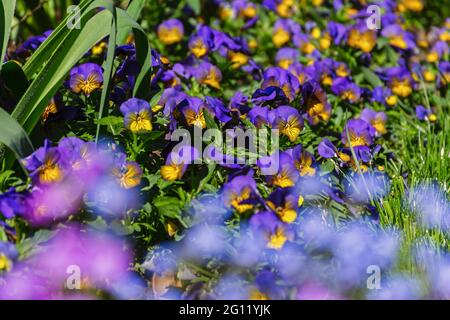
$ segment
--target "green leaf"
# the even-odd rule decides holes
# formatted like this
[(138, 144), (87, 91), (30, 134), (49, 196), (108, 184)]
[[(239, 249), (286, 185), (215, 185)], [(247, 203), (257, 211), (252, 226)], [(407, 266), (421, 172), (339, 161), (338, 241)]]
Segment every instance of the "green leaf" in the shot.
[[(103, 6), (110, 4), (109, 10), (104, 10), (95, 15), (82, 26), (81, 32), (72, 31), (75, 35), (75, 39), (71, 36), (65, 39), (55, 50), (47, 62), (45, 60), (40, 63), (45, 65), (39, 72), (25, 94), (19, 102), (12, 114), (24, 128), (27, 133), (31, 133), (34, 127), (38, 122), (40, 117), (46, 106), (63, 82), (70, 70), (84, 55), (89, 49), (93, 47), (96, 43), (110, 34), (111, 28), (100, 27), (103, 26), (111, 26), (113, 18), (110, 11), (114, 11), (111, 1), (103, 1), (97, 0), (96, 4), (103, 3)], [(136, 43), (138, 61), (142, 65), (142, 69), (136, 80), (135, 95), (144, 89), (145, 79), (149, 79), (151, 68), (151, 56), (150, 47), (144, 32), (137, 23), (128, 16), (123, 10), (117, 9), (117, 25), (118, 29), (128, 28), (132, 27), (135, 34), (138, 34)], [(46, 55), (42, 55), (42, 59), (47, 59)]]
[(186, 3), (192, 8), (196, 15), (199, 15), (201, 11), (201, 1), (199, 0), (186, 0)]
[(377, 75), (371, 70), (365, 67), (362, 67), (361, 69), (363, 74), (365, 78), (373, 87), (382, 86), (383, 84)]
[[(116, 44), (117, 30), (117, 12), (114, 6), (112, 9), (112, 18), (110, 37), (109, 35), (108, 49), (105, 67), (104, 66), (103, 85), (103, 90), (102, 90), (100, 106), (98, 115), (98, 119), (101, 119), (103, 115), (103, 111), (107, 102), (109, 95), (110, 90), (109, 85), (111, 79), (114, 60)], [(98, 142), (100, 131), (100, 123), (97, 124), (95, 141)]]
[(15, 61), (7, 61), (3, 66), (0, 72), (2, 79), (7, 90), (18, 100), (21, 98), (26, 91), (29, 85), (28, 80), (20, 65)]
[(321, 164), (320, 169), (320, 176), (326, 175), (327, 174), (333, 171), (335, 167), (334, 162), (332, 160), (328, 159), (328, 160)]
[(20, 259), (24, 259), (30, 256), (34, 253), (38, 251), (41, 243), (49, 241), (52, 237), (56, 235), (56, 231), (44, 230), (38, 230), (31, 238), (27, 238), (17, 244), (16, 246), (19, 253)]
[[(24, 66), (24, 71), (29, 79), (34, 75), (42, 68), (44, 64), (48, 62), (50, 58), (60, 45), (65, 41), (69, 42), (75, 40), (77, 36), (81, 31), (81, 29), (74, 28), (72, 29), (68, 28), (68, 23), (74, 20), (74, 16), (67, 15), (63, 21), (58, 25), (47, 39), (41, 44), (36, 52), (29, 58)], [(80, 23), (83, 27), (91, 17), (97, 8), (104, 6), (111, 6), (111, 0), (82, 0), (78, 7), (80, 10), (81, 15), (80, 19)]]
[[(127, 13), (132, 19), (137, 20), (139, 17), (143, 8), (145, 5), (145, 0), (131, 0), (131, 2), (128, 7), (126, 11)], [(131, 27), (130, 29), (123, 29), (119, 32), (117, 37), (117, 41), (119, 45), (125, 44), (126, 41), (128, 36), (131, 31)]]
[(115, 126), (123, 124), (123, 117), (117, 116), (111, 116), (104, 117), (96, 122), (101, 125), (111, 126)]
[(218, 127), (217, 123), (214, 121), (214, 117), (206, 110), (204, 110), (204, 116), (207, 128), (210, 129), (217, 129)]
[(33, 152), (33, 147), (31, 142), (29, 138), (23, 129), (17, 121), (11, 117), (11, 115), (2, 108), (0, 108), (0, 142), (6, 145), (8, 148), (14, 152), (17, 158), (23, 158), (27, 156)]
[(160, 196), (153, 201), (153, 204), (158, 210), (161, 215), (166, 216), (172, 218), (176, 218), (181, 212), (181, 205), (180, 200), (174, 197), (170, 197)]
[(3, 35), (3, 39), (1, 39), (0, 46), (0, 70), (2, 69), (2, 65), (8, 45), (9, 36), (11, 28), (11, 24), (13, 19), (16, 1), (14, 0), (0, 0), (0, 35)]

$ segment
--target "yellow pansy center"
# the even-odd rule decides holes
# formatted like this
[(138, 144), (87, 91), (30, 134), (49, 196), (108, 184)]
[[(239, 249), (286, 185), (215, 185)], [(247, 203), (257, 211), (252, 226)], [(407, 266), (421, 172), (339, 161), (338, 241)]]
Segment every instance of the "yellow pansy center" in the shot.
[(301, 125), (298, 119), (294, 116), (295, 117), (289, 117), (287, 121), (281, 120), (279, 123), (280, 132), (288, 137), (291, 142), (295, 141), (299, 135), (301, 131)]
[(310, 42), (306, 42), (302, 44), (300, 49), (301, 49), (302, 52), (306, 54), (311, 54), (315, 49), (315, 45)]
[(267, 247), (273, 249), (280, 249), (283, 247), (285, 243), (288, 239), (282, 227), (278, 227), (275, 231), (275, 233), (270, 235), (268, 240)]
[(221, 6), (221, 8), (219, 10), (219, 16), (221, 20), (227, 20), (233, 16), (233, 9), (229, 6)]
[(352, 132), (350, 132), (350, 145), (351, 147), (364, 146), (368, 145), (368, 144), (364, 136), (361, 136), (356, 134)]
[(232, 194), (230, 203), (233, 208), (235, 208), (238, 213), (242, 213), (253, 208), (253, 204), (243, 204), (242, 202), (249, 199), (251, 195), (251, 189), (246, 187), (241, 191), (240, 195), (235, 193)]
[(434, 73), (428, 70), (427, 70), (423, 72), (423, 74), (425, 81), (429, 82), (433, 82), (434, 81), (436, 77)]
[(386, 133), (387, 131), (385, 126), (385, 122), (380, 118), (378, 117), (371, 121), (371, 125), (374, 127), (377, 132), (378, 133), (382, 135)]
[(39, 181), (44, 184), (48, 184), (58, 182), (62, 180), (62, 171), (59, 166), (59, 165), (54, 162), (53, 159), (49, 159), (45, 161), (45, 162), (39, 169)]
[(87, 79), (85, 80), (81, 77), (83, 76), (78, 76), (76, 82), (74, 89), (75, 93), (83, 92), (84, 94), (89, 95), (95, 90), (101, 87), (101, 83), (99, 82), (97, 77), (94, 75), (89, 75)]
[(321, 50), (325, 50), (329, 48), (331, 44), (331, 38), (329, 34), (327, 32), (323, 37), (319, 39), (319, 46)]
[(208, 53), (208, 49), (203, 42), (201, 38), (198, 39), (193, 42), (193, 45), (190, 46), (190, 50), (194, 55), (195, 57), (199, 58), (207, 54)]
[(246, 18), (251, 18), (255, 17), (257, 13), (256, 8), (252, 5), (248, 5), (243, 9), (240, 11), (241, 15)]
[(58, 111), (56, 104), (54, 101), (51, 101), (47, 106), (44, 111), (41, 117), (41, 121), (44, 123), (48, 118), (50, 114), (56, 114)]
[(283, 169), (282, 169), (280, 173), (272, 179), (272, 183), (273, 185), (281, 187), (281, 188), (285, 188), (294, 186), (294, 181), (289, 177), (289, 173), (287, 170)]
[(314, 103), (307, 111), (307, 112), (309, 116), (312, 120), (313, 125), (316, 125), (320, 120), (321, 119), (324, 121), (328, 121), (330, 117), (330, 112), (328, 112), (322, 103), (318, 102), (319, 103)]
[(331, 86), (333, 84), (333, 80), (331, 76), (327, 74), (323, 74), (325, 75), (322, 75), (321, 79), (321, 83), (324, 85)]
[(392, 82), (390, 87), (393, 93), (398, 96), (402, 97), (406, 97), (410, 95), (412, 93), (412, 89), (410, 84), (409, 79), (400, 80), (396, 78), (394, 78)]
[(341, 98), (350, 101), (355, 101), (357, 100), (357, 96), (355, 94), (352, 90), (346, 90), (341, 93)]
[(286, 223), (290, 223), (294, 222), (297, 217), (297, 212), (288, 204), (287, 203), (285, 207), (276, 207), (276, 206), (273, 202), (269, 201), (267, 201), (267, 205), (279, 216), (282, 221)]
[(426, 57), (428, 62), (433, 63), (438, 61), (439, 60), (439, 56), (437, 52), (433, 51), (426, 55), (428, 56)]
[(344, 64), (340, 64), (336, 70), (336, 74), (340, 77), (345, 77), (349, 76), (349, 72)]
[(396, 95), (391, 95), (385, 98), (386, 103), (390, 106), (394, 106), (397, 103), (398, 99)]
[(391, 36), (389, 42), (392, 46), (402, 49), (406, 49), (407, 48), (407, 44), (402, 35), (393, 35), (395, 36)]
[(169, 45), (174, 44), (182, 40), (183, 35), (182, 31), (178, 28), (174, 27), (175, 28), (168, 28), (163, 26), (159, 28), (158, 29), (158, 37), (164, 44)]
[(196, 126), (200, 128), (206, 128), (206, 123), (203, 110), (200, 110), (197, 114), (194, 110), (188, 109), (185, 114), (186, 121), (189, 126), (193, 126), (192, 125)]
[(249, 296), (249, 300), (268, 300), (268, 296), (265, 294), (259, 291), (260, 290), (253, 289), (250, 294)]
[(106, 48), (107, 46), (106, 42), (101, 42), (101, 43), (97, 45), (92, 48), (92, 54), (97, 56), (102, 54)]
[(239, 52), (229, 51), (228, 56), (228, 57), (232, 64), (232, 68), (235, 69), (236, 69), (248, 63), (249, 57), (243, 53)]
[(276, 47), (280, 47), (287, 43), (290, 39), (290, 34), (282, 28), (277, 28), (279, 29), (276, 29), (272, 37), (272, 40)]
[(163, 178), (164, 179), (169, 181), (173, 181), (181, 179), (182, 175), (183, 164), (178, 165), (174, 163), (171, 164), (162, 166), (160, 171)]
[(148, 110), (143, 110), (138, 113), (132, 113), (129, 117), (129, 128), (132, 132), (136, 133), (141, 132), (147, 132), (152, 131), (152, 124), (150, 120), (150, 114)]
[(422, 11), (423, 9), (423, 4), (421, 0), (403, 0), (399, 2), (398, 6), (398, 10), (401, 12), (403, 12), (407, 10), (418, 12)]
[(278, 62), (278, 66), (284, 69), (288, 69), (291, 64), (292, 64), (292, 60), (290, 59), (280, 59)]
[(211, 68), (203, 79), (200, 80), (201, 83), (208, 85), (216, 89), (220, 89), (220, 77), (216, 69), (212, 68)]
[(0, 254), (0, 271), (10, 271), (12, 266), (12, 264), (10, 260), (4, 254)]
[(300, 176), (312, 176), (316, 173), (316, 169), (311, 166), (312, 164), (312, 157), (306, 154), (303, 154), (300, 160), (295, 161), (295, 165), (300, 174)]
[(124, 172), (119, 175), (119, 182), (121, 187), (127, 189), (129, 189), (135, 187), (140, 184), (142, 176), (142, 173), (140, 169), (137, 164), (132, 163), (128, 163)]
[(374, 47), (376, 44), (376, 36), (374, 32), (372, 31), (367, 31), (362, 33), (355, 29), (351, 29), (348, 40), (348, 44), (352, 47), (361, 49), (363, 52), (367, 53), (371, 52)]

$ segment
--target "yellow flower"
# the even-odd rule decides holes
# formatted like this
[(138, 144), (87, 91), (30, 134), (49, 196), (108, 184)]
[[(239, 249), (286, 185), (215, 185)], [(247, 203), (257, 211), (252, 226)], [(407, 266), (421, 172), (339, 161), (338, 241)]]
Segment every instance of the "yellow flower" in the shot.
[[(351, 147), (364, 146), (368, 145), (368, 143), (364, 136), (361, 136), (356, 134), (352, 132), (349, 133), (350, 139), (350, 145)], [(345, 145), (348, 146), (348, 143)]]
[(311, 32), (311, 34), (310, 32), (311, 36), (315, 39), (318, 39), (320, 37), (321, 33), (321, 32), (320, 28), (316, 27), (314, 27)]
[(281, 120), (279, 124), (280, 132), (288, 137), (291, 142), (294, 142), (300, 134), (302, 127), (297, 117), (289, 117), (287, 121)]
[(175, 27), (170, 29), (164, 26), (162, 26), (158, 29), (157, 33), (158, 37), (163, 44), (169, 45), (177, 43), (182, 40), (183, 34), (183, 33), (181, 29)]
[(438, 61), (439, 60), (439, 56), (438, 53), (433, 51), (433, 52), (428, 53), (426, 58), (428, 62), (433, 63)]
[(249, 48), (252, 49), (256, 49), (258, 47), (258, 43), (257, 40), (253, 39), (250, 39), (248, 43)]
[(107, 46), (106, 42), (101, 42), (92, 48), (92, 54), (98, 56), (102, 54), (107, 47)]
[(189, 46), (190, 51), (194, 54), (195, 57), (199, 58), (207, 54), (208, 53), (208, 49), (206, 45), (204, 44), (202, 39), (201, 38), (197, 38), (199, 39), (194, 40), (192, 44), (192, 45)]
[(87, 79), (85, 81), (81, 75), (76, 76), (76, 82), (74, 86), (74, 92), (77, 93), (82, 92), (87, 95), (89, 95), (95, 90), (101, 87), (102, 84), (98, 80), (97, 76), (93, 75), (89, 75)]
[(248, 18), (252, 18), (256, 16), (257, 12), (255, 6), (249, 4), (243, 9), (242, 9), (240, 13), (243, 17)]
[(128, 125), (128, 129), (129, 129), (134, 133), (144, 132), (148, 132), (152, 131), (152, 124), (150, 118), (150, 114), (148, 110), (144, 109), (145, 110), (142, 110), (138, 113), (130, 113), (127, 117), (126, 122)]
[(314, 44), (310, 43), (311, 42), (307, 42), (303, 44), (302, 43), (301, 50), (302, 52), (306, 54), (311, 54), (315, 49), (315, 48)]
[(423, 74), (425, 81), (430, 82), (431, 82), (435, 81), (436, 77), (434, 73), (428, 70), (427, 70), (423, 72)]
[(265, 294), (256, 289), (252, 289), (249, 296), (249, 300), (268, 300), (268, 296)]
[(290, 41), (290, 34), (282, 28), (277, 28), (279, 29), (276, 29), (272, 37), (272, 40), (276, 47), (280, 47)]
[(331, 45), (331, 38), (329, 34), (327, 32), (323, 37), (319, 39), (319, 46), (321, 50), (325, 50), (329, 48)]
[(0, 271), (10, 271), (12, 266), (12, 264), (10, 260), (4, 254), (0, 254)]
[(200, 83), (208, 85), (216, 89), (220, 89), (220, 87), (221, 75), (217, 72), (216, 68), (210, 68), (208, 71), (207, 76), (200, 80)]
[(408, 10), (412, 11), (419, 12), (423, 10), (423, 4), (421, 0), (401, 0), (398, 5), (398, 8), (400, 12), (403, 12)]
[(249, 188), (244, 188), (239, 195), (235, 193), (234, 192), (231, 196), (230, 204), (238, 213), (242, 213), (253, 208), (253, 204), (243, 204), (242, 202), (249, 199), (251, 195), (251, 189)]
[(171, 164), (162, 166), (160, 170), (162, 178), (169, 181), (173, 181), (181, 179), (183, 172), (182, 173), (183, 165), (184, 164), (177, 164), (173, 163)]
[(190, 126), (194, 125), (200, 128), (206, 128), (206, 123), (203, 110), (201, 110), (197, 113), (193, 110), (189, 109), (185, 112), (185, 116), (187, 124)]
[(316, 169), (311, 166), (312, 164), (312, 158), (310, 155), (303, 153), (301, 157), (301, 159), (295, 161), (295, 165), (300, 174), (300, 176), (311, 176), (315, 175), (316, 171)]
[(164, 106), (158, 104), (154, 106), (151, 108), (151, 109), (153, 113), (157, 113), (158, 112), (164, 108)]
[(374, 127), (378, 134), (379, 133), (381, 135), (385, 134), (387, 131), (386, 126), (385, 128), (385, 123), (382, 119), (378, 118), (375, 118), (372, 122), (371, 120), (371, 125)]
[(219, 10), (219, 16), (221, 20), (227, 20), (233, 16), (233, 10), (230, 6), (224, 5), (226, 6), (221, 6)]
[(279, 59), (278, 66), (284, 69), (288, 69), (291, 64), (292, 64), (292, 60), (288, 59), (281, 59), (280, 61)]
[(331, 76), (327, 74), (323, 74), (325, 75), (322, 75), (321, 79), (321, 83), (325, 85), (330, 86), (333, 84), (333, 80)]
[(355, 94), (352, 90), (345, 90), (347, 91), (343, 91), (340, 95), (342, 99), (345, 99), (349, 101), (355, 101), (357, 100), (357, 96)]
[(360, 49), (364, 52), (367, 53), (371, 52), (374, 47), (376, 44), (376, 36), (374, 32), (369, 30), (362, 33), (355, 29), (351, 29), (349, 36), (348, 41), (349, 46)]
[(278, 227), (275, 231), (275, 233), (269, 236), (267, 247), (273, 249), (281, 249), (284, 245), (285, 243), (288, 239), (282, 227)]
[(228, 53), (228, 57), (232, 64), (231, 68), (236, 69), (248, 63), (249, 57), (243, 53), (239, 52), (235, 52), (230, 50)]
[(402, 49), (406, 49), (407, 48), (407, 44), (402, 35), (393, 35), (395, 36), (391, 36), (389, 42), (392, 46)]
[(56, 114), (58, 111), (57, 106), (53, 99), (52, 100), (49, 104), (48, 104), (43, 113), (41, 117), (41, 122), (44, 123), (48, 118), (50, 114)]
[(276, 6), (276, 10), (279, 15), (284, 18), (288, 18), (292, 16), (294, 12), (295, 6), (294, 1), (292, 0), (283, 0)]
[(113, 170), (113, 174), (117, 177), (121, 187), (127, 189), (129, 189), (135, 187), (141, 183), (142, 175), (142, 171), (138, 164), (132, 162), (128, 162), (125, 167), (125, 170), (121, 171), (120, 168), (114, 168)]
[(280, 173), (276, 176), (272, 178), (272, 184), (279, 187), (284, 188), (291, 187), (295, 185), (294, 181), (290, 178), (289, 173), (284, 169), (282, 169)]
[(323, 104), (319, 102), (312, 104), (312, 106), (307, 111), (307, 112), (309, 116), (312, 120), (313, 125), (316, 125), (320, 120), (327, 121), (330, 119), (331, 114), (329, 110), (327, 110)]
[(397, 102), (398, 101), (398, 97), (395, 95), (391, 95), (385, 98), (386, 103), (390, 106), (394, 106)]
[(396, 78), (394, 78), (390, 86), (391, 89), (394, 94), (401, 97), (405, 97), (409, 96), (412, 92), (412, 90), (409, 79), (400, 80)]
[(62, 170), (59, 166), (53, 159), (49, 158), (45, 162), (38, 170), (39, 174), (39, 181), (43, 184), (48, 184), (58, 182), (62, 180), (63, 176)]
[(173, 222), (169, 221), (166, 225), (167, 232), (170, 237), (172, 237), (176, 234), (177, 230), (177, 226)]
[(279, 216), (282, 221), (286, 223), (290, 223), (294, 222), (297, 217), (297, 211), (292, 208), (290, 203), (288, 203), (283, 207), (276, 207), (274, 203), (270, 201), (267, 201), (267, 205)]
[(340, 64), (336, 70), (336, 74), (340, 77), (346, 77), (350, 75), (348, 74), (350, 74), (348, 70), (344, 64)]

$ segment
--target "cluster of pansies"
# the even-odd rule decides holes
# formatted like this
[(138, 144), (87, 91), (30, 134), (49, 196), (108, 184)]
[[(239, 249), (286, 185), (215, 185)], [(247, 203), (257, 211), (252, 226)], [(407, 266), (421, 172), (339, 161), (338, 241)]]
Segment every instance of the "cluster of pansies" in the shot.
[[(450, 81), (450, 18), (428, 29), (410, 22), (426, 8), (424, 0), (374, 1), (380, 11), (379, 29), (370, 28), (366, 1), (204, 0), (201, 13), (184, 4), (181, 11), (167, 7), (160, 21), (147, 29), (152, 46), (151, 77), (146, 85), (147, 98), (136, 98), (133, 91), (140, 69), (134, 39), (130, 35), (126, 44), (108, 49), (107, 38), (92, 48), (74, 68), (42, 114), (40, 126), (46, 137), (42, 147), (20, 162), (29, 178), (3, 189), (0, 198), (0, 298), (72, 298), (275, 299), (343, 299), (350, 298), (385, 299), (450, 298), (449, 256), (431, 251), (431, 243), (405, 249), (401, 230), (381, 224), (379, 214), (381, 199), (389, 193), (391, 178), (385, 167), (396, 152), (389, 149), (391, 111), (400, 108), (431, 126), (438, 125), (439, 108), (423, 94), (432, 89), (445, 97)], [(213, 163), (204, 158), (203, 141), (193, 141), (179, 148), (173, 148), (181, 137), (176, 130), (193, 131), (266, 128), (276, 130), (280, 147), (250, 163), (240, 162), (237, 152), (223, 154), (215, 149), (207, 149), (215, 158), (231, 160)], [(450, 206), (444, 191), (428, 184), (409, 190), (407, 205), (417, 217), (421, 230), (449, 230)], [(115, 50), (115, 64), (106, 111), (101, 119), (97, 118), (104, 83), (103, 66), (107, 50)], [(23, 63), (53, 31), (28, 39), (7, 57)], [(416, 275), (403, 272), (398, 257), (407, 250), (411, 260), (424, 262)], [(368, 270), (383, 271), (383, 289), (372, 290), (367, 285)], [(68, 266), (79, 266), (83, 279), (75, 292), (67, 281)], [(36, 252), (30, 252), (22, 240), (29, 235)], [(15, 102), (2, 95), (0, 101), (12, 109)], [(101, 129), (100, 139), (95, 141), (97, 123)], [(276, 172), (268, 167), (276, 162)]]
[(142, 176), (142, 170), (137, 163), (126, 160), (126, 154), (116, 150), (114, 144), (100, 149), (93, 142), (87, 142), (75, 137), (68, 137), (60, 140), (58, 146), (52, 146), (47, 139), (44, 145), (28, 157), (22, 160), (22, 165), (28, 170), (31, 180), (31, 184), (26, 190), (19, 192), (12, 188), (6, 193), (2, 195), (2, 213), (8, 220), (17, 215), (37, 226), (54, 223), (77, 213), (83, 205), (87, 205), (91, 198), (96, 198), (95, 205), (99, 206), (104, 202), (110, 210), (106, 213), (123, 214), (128, 209), (126, 201), (121, 204), (121, 210), (113, 210), (117, 195), (120, 191), (121, 202), (130, 197), (127, 193), (140, 184)]

